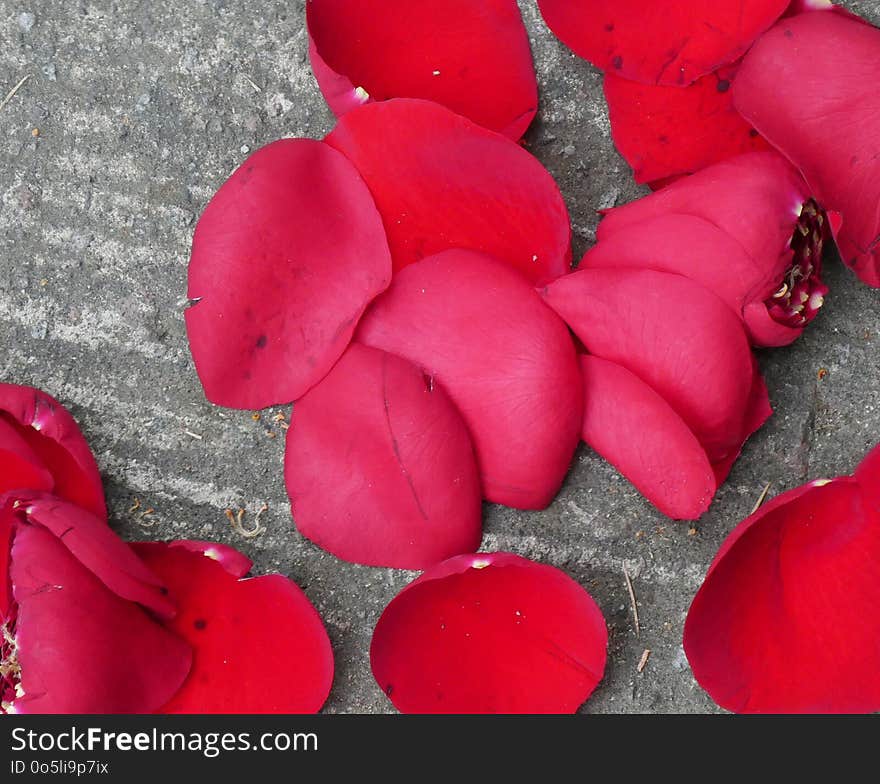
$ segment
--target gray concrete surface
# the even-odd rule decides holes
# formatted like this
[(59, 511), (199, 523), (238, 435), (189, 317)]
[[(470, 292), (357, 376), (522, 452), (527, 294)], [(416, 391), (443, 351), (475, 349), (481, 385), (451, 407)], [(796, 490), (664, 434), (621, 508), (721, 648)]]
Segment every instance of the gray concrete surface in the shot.
[[(257, 423), (249, 413), (214, 408), (204, 400), (189, 356), (182, 317), (189, 243), (196, 218), (216, 188), (249, 151), (281, 136), (324, 135), (333, 125), (308, 66), (303, 0), (92, 0), (0, 0), (0, 98), (25, 75), (31, 76), (0, 114), (0, 379), (41, 386), (69, 405), (82, 424), (104, 473), (114, 526), (130, 539), (196, 537), (228, 541), (255, 558), (255, 572), (282, 571), (303, 586), (326, 620), (336, 653), (338, 675), (326, 709), (331, 712), (385, 712), (393, 709), (369, 675), (368, 650), (371, 631), (384, 606), (413, 575), (344, 564), (304, 540), (291, 524), (282, 478), (283, 432), (268, 411)], [(694, 682), (679, 644), (684, 613), (719, 542), (751, 507), (766, 482), (774, 494), (810, 478), (848, 472), (880, 437), (880, 292), (866, 288), (837, 263), (827, 271), (832, 292), (819, 318), (796, 346), (760, 354), (776, 414), (749, 444), (696, 533), (659, 515), (607, 464), (583, 447), (557, 501), (541, 514), (487, 506), (484, 549), (506, 549), (554, 564), (580, 580), (599, 601), (612, 631), (607, 677), (584, 709), (589, 712), (704, 712), (716, 709)], [(542, 90), (541, 114), (527, 137), (528, 146), (558, 179), (572, 214), (577, 258), (593, 241), (597, 209), (640, 195), (611, 144), (599, 73), (561, 46), (543, 26), (533, 0), (522, 0)], [(265, 502), (265, 533), (248, 540), (233, 531), (223, 510), (244, 507), (248, 525)], [(641, 637), (636, 636), (623, 576), (625, 565), (638, 595)], [(852, 0), (844, 4), (880, 24), (879, 0)], [(645, 648), (653, 653), (641, 675), (635, 669)]]

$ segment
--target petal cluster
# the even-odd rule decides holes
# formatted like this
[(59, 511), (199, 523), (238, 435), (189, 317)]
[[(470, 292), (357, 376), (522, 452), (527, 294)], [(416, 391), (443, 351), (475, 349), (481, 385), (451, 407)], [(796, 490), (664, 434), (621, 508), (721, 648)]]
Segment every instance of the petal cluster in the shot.
[(880, 595), (880, 446), (869, 454), (853, 476), (814, 481), (778, 496), (740, 524), (723, 543), (689, 611), (684, 630), (684, 648), (698, 682), (720, 706), (733, 711), (749, 713), (859, 713), (880, 711), (880, 681), (877, 677), (876, 657), (880, 644), (880, 622), (875, 611)]

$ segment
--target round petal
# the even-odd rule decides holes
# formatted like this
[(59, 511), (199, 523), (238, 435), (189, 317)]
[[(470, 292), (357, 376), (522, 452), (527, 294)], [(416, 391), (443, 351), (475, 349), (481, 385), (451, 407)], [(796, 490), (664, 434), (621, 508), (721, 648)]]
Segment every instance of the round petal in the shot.
[(55, 495), (77, 504), (104, 519), (107, 515), (102, 482), (98, 467), (90, 448), (72, 415), (55, 399), (35, 388), (10, 384), (0, 384), (0, 422), (11, 426), (29, 447), (52, 477), (52, 485), (29, 488), (39, 490), (51, 490)]
[(857, 482), (848, 478), (816, 482), (775, 499), (774, 506), (743, 522), (722, 548), (692, 605), (685, 624), (684, 645), (696, 679), (722, 707), (743, 713), (852, 713), (880, 711), (880, 680), (877, 676), (876, 659), (880, 644), (880, 623), (874, 610), (880, 598), (880, 528), (876, 514), (867, 513)]
[(573, 713), (587, 699), (602, 678), (606, 661), (607, 631), (601, 612), (587, 592), (562, 571), (507, 553), (458, 556), (435, 566), (401, 591), (384, 611), (373, 634), (370, 653), (371, 666), (378, 684), (399, 710), (405, 713)]
[(537, 86), (528, 39), (516, 0), (490, 0), (478, 3), (467, 0), (385, 0), (381, 3), (365, 3), (360, 0), (310, 0), (306, 7), (312, 65), (320, 88), (337, 117), (367, 100), (381, 101), (398, 97), (420, 98), (435, 101), (483, 126), (518, 140), (537, 112)]
[(364, 106), (345, 115), (325, 141), (351, 159), (369, 186), (384, 221), (396, 271), (424, 257), (455, 247), (481, 250), (511, 264), (534, 282), (550, 281), (571, 269), (571, 231), (567, 209), (554, 179), (535, 158), (507, 138), (484, 129), (438, 105), (427, 101), (399, 99)]
[(707, 510), (716, 490), (715, 474), (704, 449), (676, 412), (652, 389), (632, 373), (619, 365), (594, 356), (584, 355), (580, 357), (584, 379), (585, 409), (582, 434), (584, 441), (611, 463), (662, 513), (674, 519), (696, 520)]
[(837, 238), (843, 260), (868, 284), (880, 287), (880, 157), (876, 154), (880, 143), (880, 92), (875, 88), (880, 80), (880, 30), (842, 13), (809, 13), (782, 20), (756, 44), (742, 64), (734, 93), (736, 109), (799, 168), (826, 207), (842, 213), (843, 225)]
[(590, 353), (625, 367), (659, 394), (681, 417), (705, 449), (712, 464), (737, 454), (744, 439), (743, 431), (756, 373), (748, 342), (739, 318), (717, 297), (698, 284), (679, 275), (645, 270), (623, 269), (584, 269), (560, 279), (544, 289), (544, 299), (570, 326)]
[(356, 336), (361, 342), (407, 358), (443, 387), (460, 411), (470, 431), (480, 468), (484, 498), (516, 508), (537, 509), (548, 505), (560, 487), (578, 442), (582, 418), (582, 384), (575, 349), (568, 330), (521, 275), (500, 261), (474, 251), (450, 250), (419, 262), (397, 274), (390, 288), (367, 313)]
[(358, 563), (409, 569), (423, 569), (454, 554), (476, 551), (480, 544), (482, 503), (479, 475), (467, 427), (443, 388), (403, 358), (353, 343), (327, 377), (296, 404), (287, 438), (285, 478), (298, 531), (338, 557)]
[(600, 68), (642, 83), (683, 86), (740, 57), (757, 37), (771, 26), (786, 9), (789, 0), (741, 0), (737, 3), (699, 0), (539, 0), (540, 10), (551, 30), (576, 53)]
[(692, 173), (725, 159), (744, 153), (770, 149), (768, 143), (742, 117), (733, 107), (731, 85), (735, 76), (737, 64), (725, 66), (684, 88), (639, 83), (616, 75), (612, 72), (605, 73), (604, 90), (608, 104), (612, 136), (618, 150), (633, 170), (636, 182), (654, 185), (672, 178)]
[[(12, 712), (34, 714), (58, 713), (69, 714), (149, 713), (157, 709), (170, 698), (185, 680), (191, 664), (190, 647), (135, 604), (113, 591), (77, 559), (64, 541), (40, 526), (19, 525), (14, 535), (9, 576), (17, 609), (14, 636), (23, 695), (12, 703)], [(110, 531), (102, 522), (99, 530)]]
[(136, 552), (169, 585), (178, 602), (179, 612), (167, 627), (191, 645), (194, 651), (192, 672), (184, 684), (160, 712), (216, 714), (316, 713), (327, 699), (333, 678), (333, 655), (329, 639), (319, 615), (303, 592), (290, 580), (278, 574), (239, 580), (215, 559), (174, 543), (140, 543), (133, 545)]
[(345, 157), (321, 142), (299, 139), (277, 141), (252, 154), (218, 191), (202, 215), (195, 232), (189, 271), (189, 297), (196, 302), (185, 313), (192, 354), (207, 397), (216, 404), (238, 408), (260, 408), (297, 399), (326, 374), (345, 349), (365, 307), (390, 281), (390, 258), (382, 224), (368, 189)]

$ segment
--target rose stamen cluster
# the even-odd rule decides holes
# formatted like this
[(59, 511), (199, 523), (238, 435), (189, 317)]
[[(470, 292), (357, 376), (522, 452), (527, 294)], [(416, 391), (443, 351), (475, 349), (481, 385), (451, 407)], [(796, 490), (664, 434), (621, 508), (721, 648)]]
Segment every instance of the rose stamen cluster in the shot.
[(10, 713), (15, 700), (23, 696), (23, 691), (21, 687), (21, 669), (18, 659), (18, 647), (15, 634), (17, 615), (17, 605), (13, 604), (10, 609), (5, 619), (0, 626), (0, 713)]

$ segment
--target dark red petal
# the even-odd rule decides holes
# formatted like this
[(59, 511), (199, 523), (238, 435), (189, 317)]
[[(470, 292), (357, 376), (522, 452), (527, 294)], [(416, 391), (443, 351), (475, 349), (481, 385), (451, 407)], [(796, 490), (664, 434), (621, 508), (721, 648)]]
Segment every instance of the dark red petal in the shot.
[(741, 0), (735, 3), (712, 0), (683, 0), (659, 3), (655, 0), (539, 0), (540, 10), (551, 30), (576, 53), (601, 69), (611, 71), (623, 77), (645, 83), (683, 86), (740, 57), (757, 37), (771, 26), (787, 7), (789, 0)]
[(55, 495), (77, 504), (106, 519), (106, 507), (101, 477), (93, 455), (74, 418), (58, 401), (38, 389), (10, 384), (0, 384), (0, 419), (11, 425), (26, 442), (52, 475), (54, 487), (32, 489), (51, 489)]
[(697, 519), (707, 510), (716, 490), (715, 476), (704, 449), (676, 412), (659, 395), (632, 373), (621, 366), (593, 356), (584, 355), (580, 357), (584, 378), (585, 410), (582, 436), (585, 442), (611, 463), (653, 504), (664, 514), (675, 519)]
[(518, 508), (535, 509), (548, 505), (560, 487), (578, 442), (582, 418), (582, 383), (575, 349), (567, 329), (520, 274), (500, 261), (473, 251), (449, 250), (398, 272), (390, 288), (367, 313), (356, 336), (362, 342), (407, 358), (439, 383), (457, 406), (470, 430), (481, 474), (484, 498)]
[(866, 283), (880, 287), (880, 158), (877, 154), (880, 138), (880, 30), (841, 13), (809, 13), (782, 20), (757, 43), (743, 62), (734, 93), (735, 107), (800, 169), (824, 206), (842, 213), (843, 223), (838, 239), (842, 257)]
[(585, 589), (561, 571), (508, 553), (457, 556), (433, 567), (401, 591), (384, 611), (373, 634), (369, 659), (377, 682), (398, 709), (406, 713), (573, 713), (589, 697), (604, 674), (608, 633), (600, 610)]
[(544, 299), (570, 325), (590, 353), (623, 366), (651, 387), (677, 412), (703, 445), (712, 464), (737, 454), (742, 444), (745, 418), (752, 392), (755, 371), (749, 345), (740, 320), (717, 296), (683, 276), (647, 270), (621, 269), (584, 269), (560, 279), (544, 289)]
[(877, 676), (876, 658), (880, 643), (880, 625), (875, 609), (880, 599), (880, 529), (876, 515), (867, 514), (857, 483), (847, 477), (829, 482), (817, 482), (779, 498), (772, 508), (744, 521), (724, 547), (692, 604), (685, 626), (684, 645), (696, 679), (722, 707), (740, 712), (769, 713), (871, 712), (880, 710), (880, 680)]
[(382, 223), (367, 188), (346, 158), (317, 140), (281, 140), (256, 151), (223, 185), (207, 207), (196, 228), (189, 271), (189, 298), (198, 301), (186, 311), (187, 328), (194, 360), (207, 397), (216, 404), (239, 408), (260, 408), (297, 399), (326, 374), (344, 350), (366, 305), (389, 284), (390, 259)]
[(47, 491), (52, 489), (54, 485), (53, 477), (35, 452), (19, 433), (17, 429), (0, 416), (0, 496), (10, 491), (18, 489), (26, 489)]
[(608, 104), (612, 135), (617, 149), (632, 168), (636, 182), (653, 184), (674, 177), (693, 173), (715, 163), (742, 153), (771, 149), (767, 143), (733, 108), (731, 85), (736, 73), (737, 63), (722, 68), (701, 78), (686, 88), (643, 84), (617, 76), (611, 72), (605, 73), (604, 90)]
[(672, 184), (658, 192), (607, 212), (599, 226), (596, 238), (600, 240), (645, 219), (673, 213), (687, 214), (705, 219), (738, 241), (761, 269), (777, 265), (781, 253), (788, 249), (804, 204), (811, 195), (806, 183), (789, 162), (775, 151), (744, 154), (721, 162)]
[(285, 477), (297, 529), (304, 535), (340, 558), (357, 563), (422, 570), (452, 555), (477, 550), (481, 537), (481, 486), (471, 440), (462, 417), (440, 384), (404, 359), (354, 342), (329, 374), (296, 404), (287, 438)]
[(483, 126), (518, 140), (536, 114), (538, 94), (529, 43), (516, 0), (491, 0), (475, 3), (470, 0), (386, 0), (378, 5), (356, 0), (310, 0), (306, 7), (313, 68), (319, 84), (332, 110), (339, 116), (367, 100), (381, 101), (401, 97), (429, 99), (441, 104)]
[[(192, 660), (189, 646), (146, 613), (141, 607), (110, 590), (64, 546), (65, 542), (39, 526), (18, 525), (11, 554), (11, 578), (17, 609), (15, 632), (24, 696), (13, 703), (14, 713), (143, 713), (155, 711), (174, 694), (186, 677)], [(102, 522), (99, 530), (110, 531)]]
[(181, 689), (162, 709), (163, 713), (241, 714), (290, 713), (316, 713), (328, 697), (333, 675), (333, 653), (322, 620), (303, 592), (290, 580), (278, 574), (242, 580), (235, 579), (222, 564), (185, 546), (161, 543), (140, 543), (132, 545), (139, 556), (167, 582), (178, 602), (179, 612), (167, 627), (194, 647), (193, 670)]
[(175, 540), (167, 545), (173, 547), (180, 547), (207, 557), (217, 562), (229, 573), (236, 578), (241, 578), (247, 575), (254, 564), (247, 556), (230, 546), (221, 543), (198, 540)]
[(400, 99), (364, 106), (346, 114), (325, 141), (349, 157), (369, 186), (384, 221), (396, 271), (424, 257), (455, 247), (481, 250), (509, 263), (535, 282), (550, 281), (571, 269), (571, 231), (567, 209), (555, 181), (537, 160), (511, 140), (484, 129), (438, 105), (426, 101)]
[(141, 604), (161, 617), (172, 617), (176, 608), (161, 580), (136, 557), (125, 543), (99, 518), (78, 506), (44, 493), (15, 493), (15, 500), (8, 499), (6, 503), (11, 506), (13, 514), (30, 525), (43, 528), (59, 539), (70, 553), (108, 588), (122, 598)]

